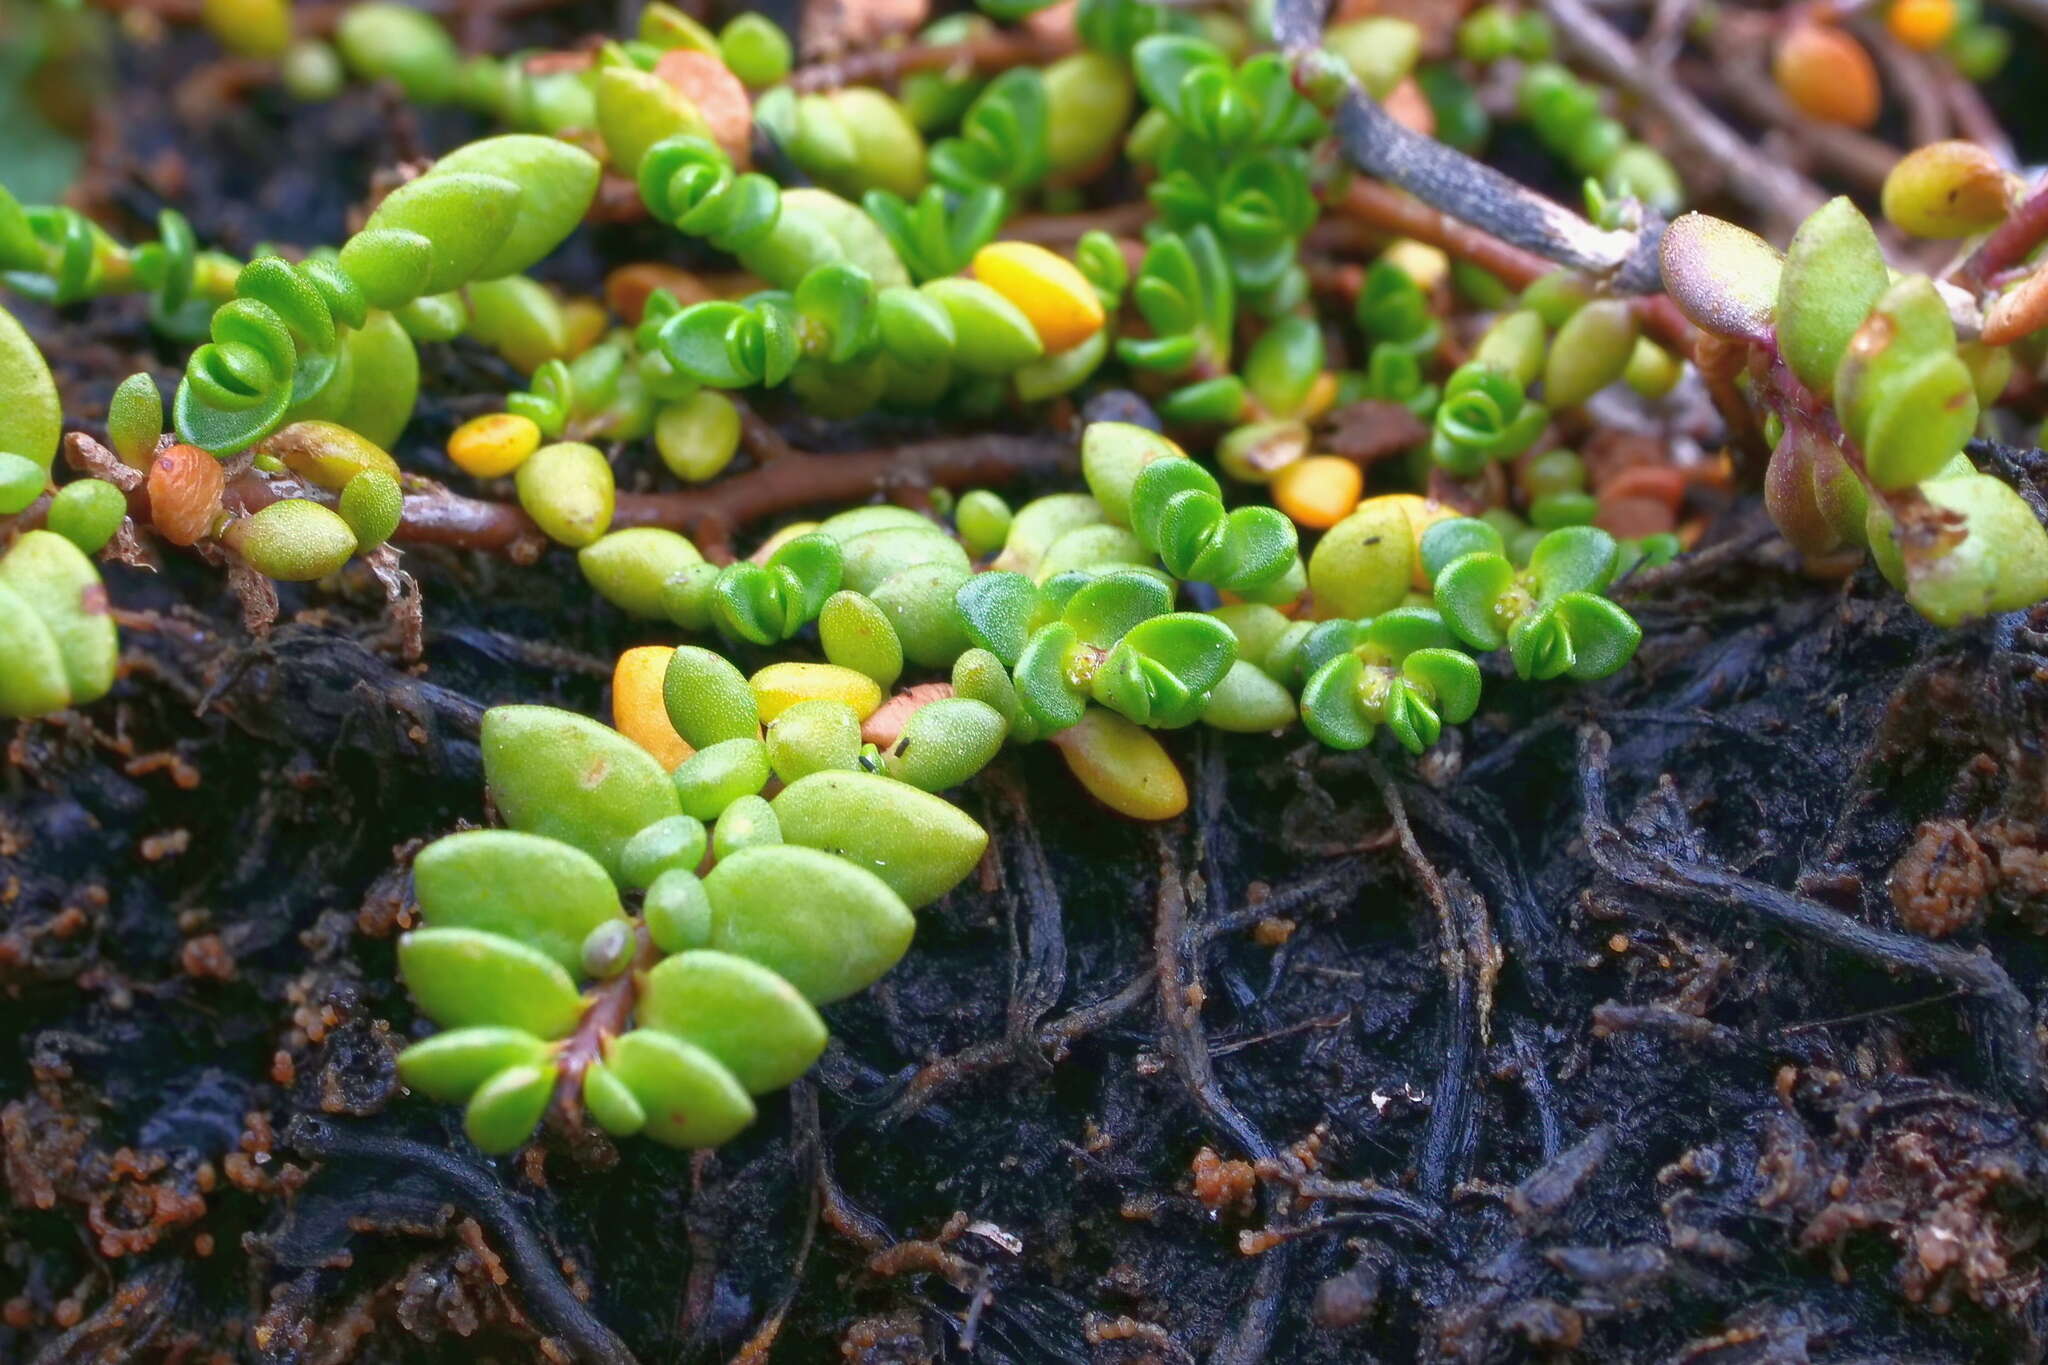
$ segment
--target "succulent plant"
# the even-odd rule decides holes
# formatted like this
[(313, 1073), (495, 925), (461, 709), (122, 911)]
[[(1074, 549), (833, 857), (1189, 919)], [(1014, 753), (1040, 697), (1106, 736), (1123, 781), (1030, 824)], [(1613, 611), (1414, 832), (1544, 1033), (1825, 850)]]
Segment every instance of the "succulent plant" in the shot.
[(439, 1101), (466, 1104), (465, 1131), (485, 1152), (505, 1152), (524, 1143), (551, 1108), (571, 1122), (581, 1113), (609, 1133), (687, 1147), (717, 1146), (753, 1121), (756, 1097), (788, 1086), (818, 1058), (828, 1035), (816, 1008), (864, 989), (901, 959), (915, 930), (911, 908), (941, 896), (973, 867), (987, 840), (977, 825), (945, 802), (905, 784), (856, 772), (820, 772), (794, 780), (770, 803), (738, 783), (710, 784), (686, 762), (673, 776), (626, 736), (568, 711), (511, 705), (485, 713), (482, 741), (489, 792), (510, 829), (457, 832), (427, 845), (414, 860), (413, 883), (423, 923), (399, 942), (399, 971), (421, 1012), (444, 1029), (406, 1048), (398, 1062), (404, 1083)]

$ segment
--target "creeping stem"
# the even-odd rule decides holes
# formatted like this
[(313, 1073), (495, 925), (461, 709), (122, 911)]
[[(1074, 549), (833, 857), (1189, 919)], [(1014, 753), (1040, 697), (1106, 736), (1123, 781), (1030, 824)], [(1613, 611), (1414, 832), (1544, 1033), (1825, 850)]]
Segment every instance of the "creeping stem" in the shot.
[(1764, 156), (1707, 109), (1667, 69), (1647, 64), (1621, 34), (1582, 0), (1543, 0), (1543, 7), (1572, 53), (1605, 81), (1628, 92), (1658, 114), (1677, 141), (1724, 172), (1729, 189), (1763, 217), (1797, 222), (1821, 206), (1825, 196), (1813, 182), (1771, 157)]
[(1333, 128), (1346, 157), (1359, 169), (1404, 188), (1425, 202), (1551, 261), (1604, 278), (1617, 293), (1642, 294), (1661, 290), (1658, 250), (1664, 222), (1652, 214), (1637, 232), (1601, 229), (1559, 205), (1528, 190), (1501, 173), (1438, 142), (1405, 128), (1367, 95), (1353, 87), (1341, 96), (1333, 116)]
[[(732, 535), (746, 526), (777, 513), (815, 504), (858, 502), (879, 492), (939, 486), (955, 489), (1009, 483), (1026, 474), (1071, 470), (1076, 459), (1072, 445), (1063, 439), (991, 434), (927, 441), (894, 448), (830, 455), (790, 451), (748, 472), (704, 488), (678, 492), (618, 495), (614, 527), (658, 526), (688, 534), (709, 559), (730, 559)], [(518, 505), (466, 497), (436, 485), (412, 480), (400, 526), (391, 539), (399, 545), (430, 544), (501, 554), (528, 563), (546, 549), (546, 537)], [(250, 513), (283, 497), (262, 474), (251, 471), (230, 481), (229, 500)], [(82, 436), (74, 432), (65, 445), (68, 461), (83, 472), (92, 472)], [(139, 484), (128, 496), (138, 522), (148, 524), (148, 494)], [(328, 499), (331, 495), (295, 487), (290, 495)]]
[(1405, 128), (1359, 87), (1347, 69), (1319, 52), (1323, 5), (1320, 0), (1276, 0), (1272, 25), (1278, 41), (1297, 61), (1297, 82), (1313, 102), (1330, 109), (1335, 138), (1349, 162), (1359, 170), (1403, 188), (1431, 206), (1551, 261), (1604, 278), (1616, 293), (1645, 294), (1661, 290), (1658, 250), (1664, 221), (1650, 213), (1636, 231), (1602, 229), (1560, 205), (1530, 191), (1503, 174), (1439, 142)]

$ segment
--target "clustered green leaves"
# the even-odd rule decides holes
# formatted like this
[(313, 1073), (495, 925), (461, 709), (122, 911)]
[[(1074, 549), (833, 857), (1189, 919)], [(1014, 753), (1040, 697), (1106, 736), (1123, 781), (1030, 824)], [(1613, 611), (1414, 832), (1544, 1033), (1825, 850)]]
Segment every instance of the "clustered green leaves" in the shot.
[[(1472, 518), (1440, 523), (1418, 544), (1405, 519), (1341, 526), (1327, 536), (1313, 572), (1302, 563), (1292, 522), (1268, 506), (1226, 508), (1216, 480), (1163, 436), (1127, 423), (1095, 422), (1083, 433), (1083, 472), (1092, 492), (1048, 494), (1013, 512), (985, 490), (960, 500), (960, 536), (979, 523), (981, 566), (944, 526), (911, 510), (881, 505), (845, 511), (768, 547), (762, 561), (713, 568), (680, 535), (646, 528), (612, 533), (581, 552), (585, 572), (604, 595), (630, 611), (761, 647), (798, 639), (814, 622), (819, 649), (834, 668), (875, 685), (858, 708), (847, 703), (845, 681), (813, 676), (836, 695), (800, 703), (773, 721), (767, 743), (774, 770), (785, 778), (825, 768), (878, 771), (939, 791), (973, 776), (1004, 744), (1052, 739), (1098, 706), (1144, 728), (1175, 729), (1201, 720), (1236, 732), (1284, 729), (1300, 714), (1315, 735), (1338, 747), (1360, 747), (1383, 725), (1416, 753), (1477, 707), (1480, 673), (1469, 652), (1505, 649), (1517, 674), (1530, 679), (1607, 677), (1628, 661), (1641, 632), (1602, 592), (1623, 566), (1644, 556), (1585, 524), (1535, 534), (1521, 559), (1509, 560), (1497, 529)], [(771, 664), (752, 683), (713, 652), (686, 647), (670, 672), (676, 688), (728, 697), (737, 720), (728, 728), (682, 733), (691, 742), (738, 738), (758, 716), (749, 698), (775, 670), (818, 665)], [(860, 726), (907, 665), (949, 671), (953, 698), (915, 709), (900, 748), (862, 745)], [(1385, 603), (1363, 618), (1291, 621), (1278, 607), (1299, 608), (1311, 583), (1326, 612), (1347, 601)], [(1188, 582), (1230, 591), (1242, 604), (1205, 612), (1175, 607)], [(1419, 561), (1435, 593), (1409, 602), (1409, 575)]]
[[(1805, 220), (1784, 255), (1732, 224), (1693, 213), (1672, 224), (1663, 248), (1665, 282), (1674, 299), (1699, 325), (1770, 353), (1775, 361), (1754, 394), (1767, 414), (1775, 445), (1766, 477), (1766, 505), (1785, 536), (1808, 554), (1867, 548), (1882, 571), (1927, 618), (1944, 625), (2032, 604), (2048, 594), (2048, 535), (2011, 485), (1977, 470), (1962, 448), (1977, 429), (1980, 405), (2002, 391), (2012, 363), (2004, 348), (1960, 344), (1948, 302), (1927, 275), (1893, 273), (1870, 224), (1848, 199), (1838, 197)], [(1908, 212), (1945, 182), (1938, 175), (1897, 197)]]
[[(1458, 31), (1459, 55), (1478, 68), (1510, 57), (1524, 62), (1516, 87), (1516, 107), (1547, 149), (1612, 196), (1632, 196), (1661, 214), (1675, 213), (1683, 203), (1683, 190), (1676, 172), (1660, 153), (1629, 136), (1626, 126), (1602, 108), (1601, 91), (1552, 59), (1553, 41), (1548, 20), (1540, 12), (1487, 3), (1468, 13)], [(1445, 68), (1438, 68), (1438, 89), (1431, 91), (1432, 105), (1442, 111), (1460, 98), (1442, 82), (1464, 83)], [(1462, 150), (1473, 151), (1484, 139), (1483, 131), (1474, 137), (1449, 139)]]
[(1237, 293), (1262, 316), (1275, 317), (1298, 306), (1307, 296), (1307, 279), (1298, 262), (1298, 241), (1318, 217), (1317, 197), (1310, 184), (1306, 145), (1328, 131), (1321, 115), (1295, 90), (1288, 61), (1272, 52), (1249, 56), (1235, 66), (1216, 44), (1187, 35), (1157, 34), (1141, 39), (1132, 50), (1133, 70), (1152, 110), (1133, 135), (1133, 154), (1157, 172), (1148, 192), (1166, 227), (1181, 232), (1203, 225), (1215, 233)]
[[(235, 297), (215, 311), (208, 327), (212, 340), (195, 352), (173, 403), (173, 417), (184, 441), (224, 456), (245, 449), (291, 418), (333, 418), (383, 444), (391, 443), (410, 411), (418, 383), (415, 360), (408, 381), (396, 397), (386, 384), (408, 365), (374, 353), (380, 346), (401, 349), (400, 337), (391, 335), (390, 311), (449, 294), (467, 283), (507, 277), (537, 262), (579, 223), (595, 192), (599, 165), (588, 154), (555, 139), (514, 134), (475, 143), (439, 160), (428, 173), (393, 192), (331, 259), (316, 257), (294, 265), (277, 256), (258, 256), (235, 277)], [(360, 385), (355, 369), (367, 361)], [(457, 299), (446, 310), (466, 309)]]
[(185, 217), (166, 207), (158, 213), (157, 240), (128, 248), (74, 208), (58, 205), (24, 206), (0, 187), (0, 282), (21, 295), (59, 306), (120, 292), (145, 292), (150, 295), (152, 321), (167, 334), (184, 338), (202, 336), (213, 309), (231, 295), (236, 263), (217, 252), (202, 252)]
[(755, 1097), (784, 1087), (808, 1070), (828, 1041), (817, 1008), (863, 990), (900, 960), (916, 928), (912, 911), (944, 894), (976, 865), (987, 837), (964, 813), (910, 785), (857, 771), (819, 770), (792, 779), (771, 801), (759, 796), (769, 774), (757, 725), (727, 696), (675, 689), (675, 724), (705, 743), (672, 777), (632, 741), (591, 720), (552, 708), (507, 705), (485, 713), (482, 740), (487, 785), (509, 829), (457, 832), (426, 846), (414, 861), (414, 885), (423, 923), (399, 942), (399, 970), (422, 1013), (445, 1029), (408, 1047), (398, 1059), (404, 1083), (442, 1101), (466, 1104), (465, 1131), (483, 1151), (507, 1152), (527, 1140), (552, 1105), (581, 1110), (605, 1132), (686, 1147), (718, 1146), (753, 1121)]

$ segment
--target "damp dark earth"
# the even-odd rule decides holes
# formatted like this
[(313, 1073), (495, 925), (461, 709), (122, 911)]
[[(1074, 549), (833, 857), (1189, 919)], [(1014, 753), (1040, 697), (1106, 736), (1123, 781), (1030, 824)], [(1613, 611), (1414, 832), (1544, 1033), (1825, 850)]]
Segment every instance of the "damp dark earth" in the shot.
[[(64, 437), (0, 524), (0, 556), (83, 531), (86, 481), (113, 485), (83, 612), (118, 631), (118, 669), (0, 727), (0, 1362), (351, 1362), (1649, 1362), (1724, 1365), (2041, 1361), (2048, 1344), (2048, 477), (2048, 192), (2048, 12), (2038, 3), (1472, 5), (1422, 0), (1233, 7), (841, 0), (735, 7), (452, 0), (417, 10), (467, 75), (350, 32), (359, 4), (0, 1), (0, 299), (49, 369)], [(939, 792), (987, 841), (925, 905), (835, 832), (775, 911), (853, 886), (916, 931), (843, 991), (808, 982), (873, 946), (851, 931), (753, 954), (819, 1038), (787, 1076), (741, 1089), (719, 1044), (681, 1043), (752, 1117), (700, 1146), (684, 1104), (614, 1048), (653, 1029), (648, 964), (736, 943), (716, 870), (653, 873), (573, 819), (549, 826), (486, 728), (513, 707), (554, 708), (615, 726), (719, 866), (805, 843), (783, 798), (822, 768)], [(518, 1093), (495, 1062), (450, 1103), (400, 1053), (509, 1005), (423, 1010), (432, 983), (400, 945), (442, 922), (413, 868), (444, 837), (500, 825), (585, 848), (614, 916), (550, 970), (584, 994)], [(436, 157), (513, 129), (577, 148), (591, 185), (525, 272), (554, 340), (485, 325), (484, 280), (439, 276), (476, 205), (374, 239)], [(362, 295), (417, 364), (417, 399), (392, 419), (370, 390), (288, 412), (335, 341), (240, 266), (271, 252)], [(927, 519), (959, 563), (937, 607), (840, 543), (828, 518), (871, 503)], [(769, 201), (833, 200), (829, 251), (785, 280), (743, 217), (750, 178)], [(495, 465), (476, 421), (511, 416), (602, 467), (595, 529), (587, 469)], [(312, 470), (357, 448), (290, 441), (320, 421), (394, 468), (389, 515)], [(269, 425), (232, 325), (234, 298), (289, 322)], [(159, 235), (168, 208), (198, 246), (170, 315)], [(589, 550), (656, 526), (691, 538), (672, 561)], [(1018, 532), (1050, 496), (1095, 509), (1037, 545)], [(1123, 83), (1105, 107), (1059, 68), (1078, 52)], [(728, 672), (747, 711), (735, 740), (708, 713)], [(168, 413), (128, 459), (136, 392)], [(701, 762), (730, 745), (765, 755), (754, 778)], [(20, 367), (0, 355), (0, 406), (25, 410)], [(674, 645), (712, 660), (679, 687)]]

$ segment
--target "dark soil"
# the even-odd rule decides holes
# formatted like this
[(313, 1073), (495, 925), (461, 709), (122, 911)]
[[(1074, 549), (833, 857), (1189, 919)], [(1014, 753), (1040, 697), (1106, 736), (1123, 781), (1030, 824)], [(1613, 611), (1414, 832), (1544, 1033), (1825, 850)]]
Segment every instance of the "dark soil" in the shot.
[[(563, 554), (535, 570), (426, 552), (407, 556), (428, 594), (425, 667), (396, 665), (372, 583), (341, 599), (287, 594), (284, 624), (252, 643), (218, 577), (188, 560), (110, 574), (128, 622), (128, 674), (107, 705), (14, 732), (0, 785), (0, 1147), (0, 1361), (728, 1360), (1013, 1362), (1519, 1360), (1786, 1362), (2041, 1360), (2048, 1331), (2040, 1237), (2048, 1201), (2038, 1000), (2048, 998), (2047, 615), (1936, 634), (1869, 576), (1839, 585), (1799, 577), (1752, 507), (1736, 507), (1703, 553), (1628, 590), (1648, 633), (1637, 667), (1596, 689), (1490, 684), (1482, 717), (1422, 764), (1189, 732), (1173, 740), (1198, 793), (1191, 816), (1154, 831), (1091, 810), (1043, 748), (1007, 757), (963, 795), (995, 835), (984, 877), (926, 912), (914, 952), (878, 988), (827, 1012), (836, 1038), (824, 1061), (736, 1143), (702, 1156), (553, 1132), (524, 1159), (488, 1162), (461, 1138), (458, 1112), (398, 1093), (391, 1058), (420, 1025), (391, 970), (411, 848), (484, 812), (475, 736), (483, 707), (518, 699), (604, 714), (607, 659), (642, 636), (593, 600)], [(127, 74), (109, 197), (145, 212), (172, 150), (201, 240), (335, 240), (371, 169), (410, 151), (390, 104), (359, 91), (312, 118), (267, 95), (190, 120), (166, 108), (167, 73), (203, 65), (204, 44), (180, 39)], [(108, 304), (31, 320), (83, 414), (151, 347), (139, 307)], [(426, 347), (433, 395), (491, 393), (506, 381), (466, 348)], [(431, 471), (454, 409), (430, 398), (403, 457)], [(581, 242), (558, 267), (584, 283), (630, 232)]]

